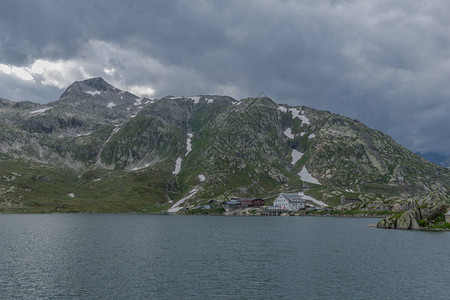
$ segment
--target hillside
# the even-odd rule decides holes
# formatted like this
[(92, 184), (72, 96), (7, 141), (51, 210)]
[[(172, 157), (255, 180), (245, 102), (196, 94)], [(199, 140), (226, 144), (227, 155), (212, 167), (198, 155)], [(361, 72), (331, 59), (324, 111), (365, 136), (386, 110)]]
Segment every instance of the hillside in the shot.
[(450, 181), (450, 170), (431, 163), (409, 151), (381, 132), (371, 129), (355, 120), (328, 112), (301, 106), (293, 107), (278, 104), (268, 98), (250, 98), (239, 100), (224, 96), (206, 95), (187, 97), (168, 96), (160, 99), (143, 99), (114, 87), (99, 77), (70, 85), (59, 100), (44, 105), (28, 102), (16, 102), (0, 99), (0, 211), (45, 212), (97, 211), (101, 212), (136, 211), (154, 212), (167, 210), (175, 201), (187, 196), (191, 197), (184, 205), (193, 205), (211, 200), (223, 201), (232, 196), (259, 197), (271, 199), (280, 192), (302, 191), (333, 206), (339, 205), (341, 197), (361, 200), (360, 209), (389, 209), (432, 192), (438, 192), (445, 199), (449, 195)]

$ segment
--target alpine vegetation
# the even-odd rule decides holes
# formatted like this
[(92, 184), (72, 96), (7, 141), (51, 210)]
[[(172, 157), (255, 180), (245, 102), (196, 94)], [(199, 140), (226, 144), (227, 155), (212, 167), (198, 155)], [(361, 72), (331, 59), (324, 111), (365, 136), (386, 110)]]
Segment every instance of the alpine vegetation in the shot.
[[(281, 193), (298, 193), (324, 205), (373, 210), (409, 209), (406, 203), (432, 193), (438, 193), (444, 201), (449, 196), (450, 170), (431, 163), (407, 150), (384, 133), (369, 128), (357, 120), (303, 106), (292, 107), (276, 103), (267, 97), (249, 98), (238, 100), (226, 96), (208, 95), (165, 97), (158, 99), (140, 98), (128, 92), (117, 89), (98, 77), (71, 84), (58, 100), (44, 105), (30, 102), (14, 102), (0, 98), (0, 211), (11, 212), (150, 212), (163, 211), (176, 212), (210, 201), (221, 203), (233, 197), (258, 197), (272, 201)], [(341, 199), (359, 199), (349, 204)]]

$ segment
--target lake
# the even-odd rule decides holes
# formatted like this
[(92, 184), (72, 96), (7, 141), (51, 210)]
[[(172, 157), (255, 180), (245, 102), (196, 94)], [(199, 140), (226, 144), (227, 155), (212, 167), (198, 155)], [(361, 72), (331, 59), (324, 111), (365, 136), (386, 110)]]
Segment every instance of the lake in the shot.
[(57, 299), (311, 299), (450, 299), (450, 232), (433, 232), (384, 230), (368, 227), (369, 223), (376, 223), (378, 219), (326, 217), (237, 217), (148, 215), (132, 214), (53, 214), (49, 215), (0, 215), (0, 298)]

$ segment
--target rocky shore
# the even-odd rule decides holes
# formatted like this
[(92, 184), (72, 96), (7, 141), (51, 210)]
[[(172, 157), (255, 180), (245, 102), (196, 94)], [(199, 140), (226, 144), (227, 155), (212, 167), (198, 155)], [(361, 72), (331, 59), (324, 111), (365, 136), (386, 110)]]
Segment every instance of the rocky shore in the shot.
[(379, 221), (377, 225), (378, 228), (391, 229), (422, 230), (445, 230), (450, 229), (450, 223), (446, 222), (445, 215), (449, 208), (449, 205), (444, 202), (436, 193), (419, 200), (413, 208), (387, 217)]

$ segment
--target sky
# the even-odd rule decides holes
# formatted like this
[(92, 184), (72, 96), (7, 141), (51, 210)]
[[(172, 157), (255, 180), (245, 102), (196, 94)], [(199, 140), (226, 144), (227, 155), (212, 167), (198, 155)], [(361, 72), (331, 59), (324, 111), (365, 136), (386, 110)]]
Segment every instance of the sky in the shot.
[(67, 86), (76, 81), (100, 76), (113, 85), (137, 95), (158, 98), (168, 95), (220, 94), (240, 98), (256, 96), (263, 91), (276, 102), (294, 105), (303, 105), (352, 117), (373, 128), (381, 130), (412, 151), (450, 156), (450, 2), (435, 0), (414, 1), (406, 0), (336, 0), (292, 1), (284, 0), (208, 1), (204, 0), (174, 1), (107, 1), (5, 0), (0, 2), (0, 97), (16, 101), (28, 100), (43, 103), (58, 99)]

